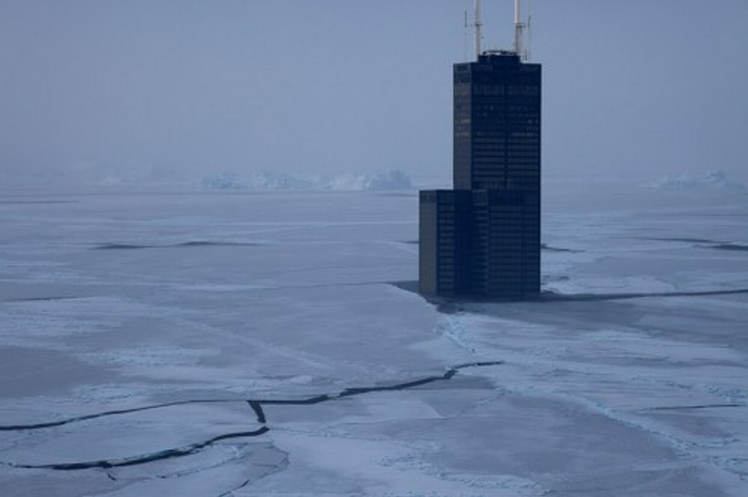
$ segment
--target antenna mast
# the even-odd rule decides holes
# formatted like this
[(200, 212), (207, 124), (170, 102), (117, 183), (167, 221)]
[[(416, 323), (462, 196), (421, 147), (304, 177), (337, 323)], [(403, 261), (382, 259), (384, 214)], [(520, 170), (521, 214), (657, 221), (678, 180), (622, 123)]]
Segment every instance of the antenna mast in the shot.
[(533, 7), (532, 0), (528, 0), (528, 8), (527, 21), (525, 29), (526, 36), (525, 59), (529, 61), (532, 57), (532, 25)]
[(526, 59), (526, 53), (523, 52), (523, 32), (525, 25), (521, 20), (521, 11), (520, 0), (515, 0), (515, 17), (514, 21), (515, 25), (515, 38), (514, 49), (518, 56), (519, 56), (523, 59)]
[(474, 9), (474, 18), (475, 40), (475, 55), (477, 61), (481, 53), (481, 30), (482, 24), (480, 18), (480, 0), (475, 0)]

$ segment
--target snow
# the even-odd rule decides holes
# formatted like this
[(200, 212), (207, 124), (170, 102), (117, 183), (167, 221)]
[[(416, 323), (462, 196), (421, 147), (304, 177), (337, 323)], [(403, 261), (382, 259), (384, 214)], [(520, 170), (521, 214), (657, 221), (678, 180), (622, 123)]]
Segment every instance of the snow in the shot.
[(543, 299), (537, 302), (429, 302), (410, 290), (417, 278), (417, 194), (413, 192), (287, 192), (231, 191), (187, 193), (9, 193), (0, 203), (0, 495), (7, 496), (403, 496), (744, 496), (748, 489), (748, 251), (733, 248), (747, 245), (748, 197), (738, 189), (640, 189), (596, 191), (549, 190), (544, 201)]

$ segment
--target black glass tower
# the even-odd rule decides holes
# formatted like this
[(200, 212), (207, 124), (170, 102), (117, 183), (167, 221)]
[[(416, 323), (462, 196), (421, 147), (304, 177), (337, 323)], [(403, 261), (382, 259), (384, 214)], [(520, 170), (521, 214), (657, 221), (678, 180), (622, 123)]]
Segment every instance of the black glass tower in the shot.
[(424, 295), (494, 300), (538, 298), (540, 288), (541, 71), (541, 65), (523, 62), (515, 51), (483, 52), (475, 62), (462, 63), (454, 65), (454, 125), (453, 190), (420, 191), (419, 288)]

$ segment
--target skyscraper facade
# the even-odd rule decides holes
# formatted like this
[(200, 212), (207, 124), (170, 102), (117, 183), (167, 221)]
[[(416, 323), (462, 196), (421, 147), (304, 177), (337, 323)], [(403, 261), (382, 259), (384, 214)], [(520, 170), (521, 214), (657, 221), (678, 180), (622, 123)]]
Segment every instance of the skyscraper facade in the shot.
[(495, 300), (537, 298), (540, 289), (541, 65), (522, 62), (517, 52), (497, 51), (480, 53), (476, 62), (461, 63), (454, 66), (454, 107), (453, 190), (420, 191), (419, 288), (424, 295)]

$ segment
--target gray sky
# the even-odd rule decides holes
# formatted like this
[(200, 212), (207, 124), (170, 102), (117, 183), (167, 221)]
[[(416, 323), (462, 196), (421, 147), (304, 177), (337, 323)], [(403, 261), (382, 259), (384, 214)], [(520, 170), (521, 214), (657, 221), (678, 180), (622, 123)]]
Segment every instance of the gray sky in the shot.
[[(19, 179), (43, 182), (118, 179), (137, 181), (177, 180), (196, 183), (206, 174), (268, 170), (311, 174), (403, 170), (420, 182), (448, 182), (451, 177), (451, 65), (471, 53), (462, 22), (467, 0), (66, 0), (0, 0), (0, 179), (7, 185)], [(748, 0), (533, 0), (533, 60), (544, 65), (543, 168), (548, 179), (588, 176), (656, 180), (667, 174), (701, 174), (720, 169), (736, 180), (748, 182)], [(485, 48), (508, 48), (512, 34), (512, 0), (484, 0)]]

